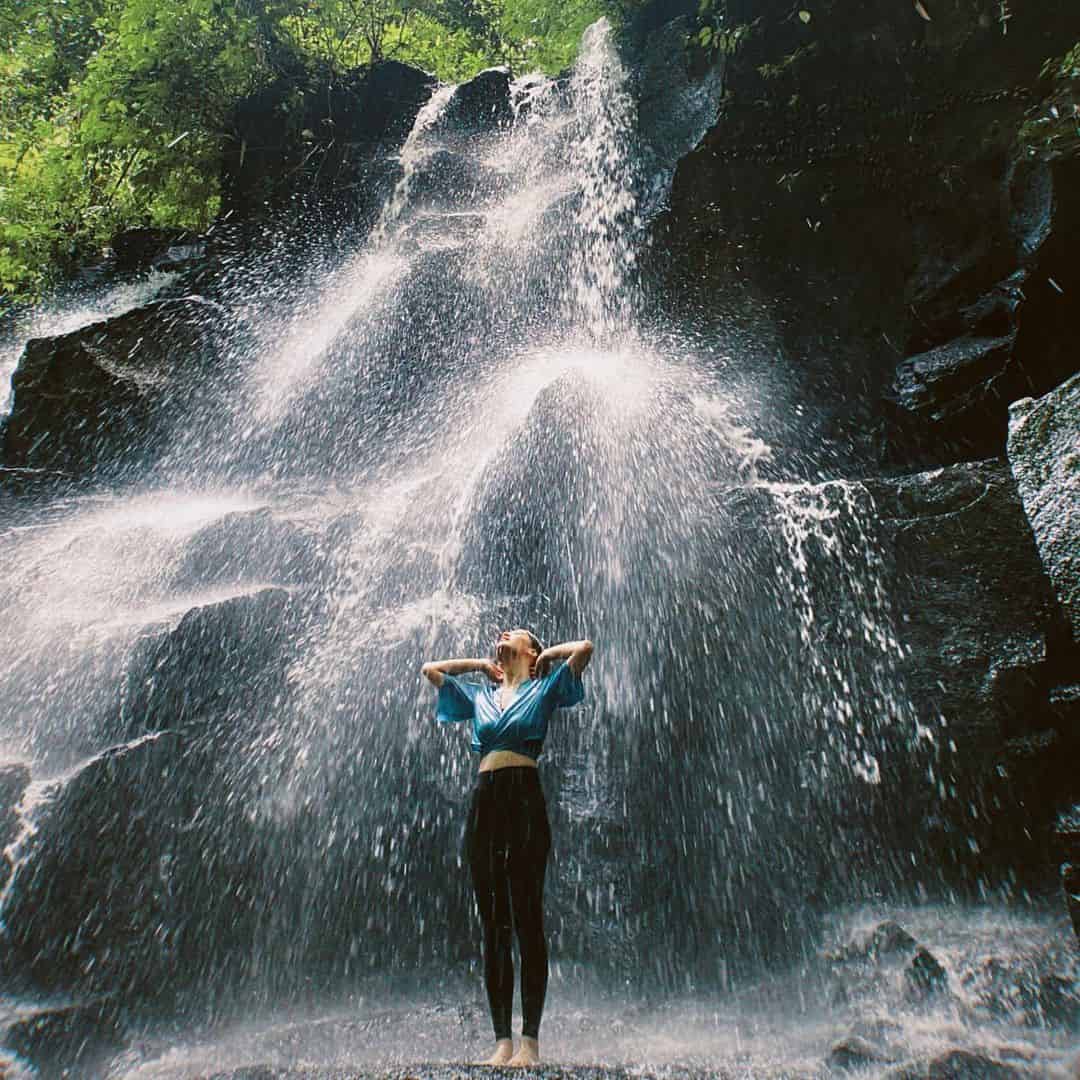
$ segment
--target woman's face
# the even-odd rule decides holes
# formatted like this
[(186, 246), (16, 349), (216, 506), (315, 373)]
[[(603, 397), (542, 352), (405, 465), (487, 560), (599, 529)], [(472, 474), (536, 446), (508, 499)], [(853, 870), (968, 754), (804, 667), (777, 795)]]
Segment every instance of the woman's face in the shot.
[(496, 647), (496, 659), (503, 659), (535, 652), (529, 632), (523, 629), (502, 631), (497, 640)]

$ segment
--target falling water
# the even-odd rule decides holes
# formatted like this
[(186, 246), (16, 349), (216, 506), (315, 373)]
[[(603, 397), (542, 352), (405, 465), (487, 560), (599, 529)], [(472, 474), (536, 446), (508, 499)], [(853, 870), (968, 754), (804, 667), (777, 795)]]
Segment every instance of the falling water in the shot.
[[(856, 483), (780, 484), (765, 479), (770, 455), (732, 381), (682, 335), (651, 324), (635, 261), (659, 166), (637, 131), (630, 77), (604, 21), (589, 28), (570, 79), (521, 78), (510, 86), (511, 121), (476, 133), (452, 122), (459, 87), (437, 89), (400, 152), (401, 174), (370, 234), (354, 248), (330, 254), (285, 306), (242, 298), (229, 400), (213, 417), (195, 416), (148, 488), (58, 503), (0, 534), (0, 620), (9, 648), (0, 713), (4, 750), (32, 766), (0, 911), (11, 961), (46, 986), (72, 985), (159, 1001), (166, 986), (189, 1018), (223, 1015), (234, 1000), (278, 1007), (318, 984), (325, 998), (375, 984), (390, 1002), (389, 975), (419, 970), (447, 990), (478, 954), (477, 930), (458, 852), (464, 802), (475, 766), (460, 731), (436, 728), (419, 664), (432, 657), (487, 654), (500, 627), (529, 624), (547, 641), (588, 635), (598, 643), (583, 707), (555, 719), (541, 766), (557, 843), (548, 877), (555, 1029), (573, 1046), (573, 997), (591, 984), (641, 1003), (660, 991), (698, 995), (674, 1024), (695, 1047), (737, 1063), (744, 1050), (714, 1041), (721, 1023), (779, 1068), (820, 1044), (824, 1018), (784, 1037), (746, 1023), (755, 1008), (780, 1021), (794, 1000), (825, 992), (828, 973), (811, 966), (830, 911), (880, 900), (920, 859), (897, 792), (912, 781), (934, 787), (934, 734), (919, 726), (905, 696), (885, 565), (867, 493)], [(641, 1020), (639, 1040), (577, 1047), (579, 1060), (677, 1059), (661, 1028)], [(803, 962), (782, 993), (761, 972)], [(71, 866), (93, 865), (104, 851), (111, 870), (70, 882)], [(242, 1062), (243, 1037), (207, 1060)], [(346, 1041), (334, 1054), (388, 1056)], [(157, 1062), (145, 1075), (182, 1075)]]

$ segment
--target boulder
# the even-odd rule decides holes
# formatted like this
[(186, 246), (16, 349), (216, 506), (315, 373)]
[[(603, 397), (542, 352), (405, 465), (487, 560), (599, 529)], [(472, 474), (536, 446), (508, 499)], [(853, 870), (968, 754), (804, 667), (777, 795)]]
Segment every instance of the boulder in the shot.
[(993, 1058), (988, 1055), (968, 1050), (956, 1049), (940, 1055), (930, 1062), (926, 1071), (926, 1080), (1027, 1080), (1031, 1076), (1026, 1070)]
[(246, 583), (281, 586), (309, 584), (318, 579), (326, 572), (327, 558), (316, 537), (293, 522), (279, 516), (270, 507), (227, 514), (211, 523), (191, 537), (171, 574), (173, 588), (186, 590), (214, 585)]
[(201, 266), (207, 254), (207, 244), (202, 241), (194, 241), (187, 243), (179, 243), (171, 245), (152, 259), (151, 265), (154, 270), (176, 273), (191, 271)]
[(58, 337), (29, 340), (12, 378), (13, 400), (2, 438), (2, 462), (12, 470), (47, 470), (76, 480), (113, 478), (160, 455), (182, 417), (201, 400), (214, 394), (215, 332), (220, 322), (221, 308), (196, 296), (160, 301)]
[(161, 825), (174, 830), (192, 816), (198, 800), (197, 788), (183, 770), (180, 737), (166, 734), (144, 737), (102, 752), (58, 782), (36, 809), (35, 832), (21, 855), (3, 910), (5, 972), (33, 980), (50, 990), (84, 980), (91, 988), (111, 991), (168, 978), (177, 945), (162, 920), (170, 899), (164, 872)]
[(175, 245), (179, 244), (191, 235), (185, 230), (143, 227), (127, 229), (115, 234), (111, 241), (115, 269), (122, 271), (141, 269), (148, 267)]
[(56, 781), (35, 808), (35, 832), (28, 838), (4, 899), (2, 973), (42, 992), (105, 993), (120, 1006), (160, 1003), (173, 1006), (192, 981), (209, 982), (250, 970), (261, 962), (255, 936), (276, 914), (270, 899), (280, 900), (280, 889), (264, 880), (267, 865), (275, 865), (274, 838), (256, 827), (249, 816), (250, 801), (226, 766), (240, 754), (235, 748), (175, 732), (155, 732), (103, 750)]
[(844, 945), (827, 953), (825, 958), (834, 963), (845, 963), (849, 961), (876, 961), (880, 959), (901, 956), (914, 950), (918, 945), (916, 939), (894, 920), (885, 920), (868, 932), (854, 936)]
[(855, 1069), (860, 1069), (889, 1060), (880, 1050), (866, 1040), (855, 1035), (850, 1035), (833, 1045), (825, 1062), (829, 1069), (845, 1071)]
[(1042, 875), (1048, 858), (1049, 825), (1077, 782), (1067, 762), (1076, 750), (1077, 732), (1059, 731), (1050, 694), (1056, 683), (1056, 659), (1066, 646), (1060, 609), (1044, 571), (1014, 483), (1004, 461), (989, 460), (899, 477), (866, 480), (881, 526), (899, 635), (906, 646), (901, 666), (909, 694), (928, 730), (942, 732), (934, 772), (955, 785), (956, 798), (913, 814), (934, 820), (943, 831), (935, 862), (947, 877), (955, 859), (965, 874), (995, 859), (1000, 867), (1010, 864), (1022, 875)]
[(906, 995), (909, 1000), (924, 1002), (948, 989), (948, 976), (946, 970), (933, 954), (924, 947), (919, 946), (904, 973)]
[(119, 734), (127, 739), (148, 731), (179, 730), (192, 726), (218, 732), (218, 738), (228, 738), (238, 730), (244, 730), (272, 709), (280, 708), (288, 693), (284, 654), (299, 626), (299, 615), (290, 591), (279, 588), (271, 588), (190, 610), (175, 629), (163, 635), (142, 637), (136, 644), (116, 705)]
[(119, 1009), (115, 1002), (105, 999), (95, 1002), (45, 1009), (36, 1012), (9, 1025), (0, 1044), (33, 1066), (41, 1077), (77, 1076), (90, 1080), (97, 1080), (107, 1075), (109, 1061), (124, 1047), (125, 1038)]
[(484, 171), (481, 165), (467, 155), (440, 146), (429, 151), (414, 167), (408, 190), (410, 204), (419, 202), (433, 205), (456, 207), (492, 193), (497, 177)]
[(890, 397), (899, 412), (897, 423), (910, 429), (915, 440), (927, 434), (941, 443), (954, 446), (958, 457), (992, 455), (1003, 443), (1006, 429), (1008, 402), (1014, 396), (1010, 366), (1014, 341), (1013, 335), (999, 338), (965, 337), (906, 359), (897, 367)]
[(438, 83), (425, 71), (390, 59), (372, 67), (323, 77), (286, 75), (237, 103), (234, 109), (222, 169), (222, 212), (243, 219), (257, 219), (270, 211), (325, 198), (342, 202), (354, 211), (374, 212), (389, 184), (399, 175), (392, 158), (407, 136), (418, 113)]
[[(666, 0), (663, 4), (653, 3), (637, 13), (633, 33), (638, 47), (633, 62), (634, 85), (637, 102), (637, 137), (643, 157), (641, 173), (656, 177), (653, 190), (643, 192), (643, 210), (648, 214), (659, 209), (666, 200), (668, 181), (679, 160), (692, 151), (715, 120), (718, 105), (723, 89), (724, 55), (713, 57), (706, 63), (695, 63), (685, 44), (692, 27), (692, 11), (678, 11), (679, 5)], [(644, 26), (656, 20), (663, 21), (646, 32)]]
[(509, 127), (513, 120), (510, 90), (511, 77), (508, 68), (499, 67), (484, 70), (456, 88), (436, 126), (437, 130), (465, 136), (485, 135)]
[(1039, 552), (1058, 598), (1068, 617), (1075, 641), (1080, 644), (1080, 377), (1079, 373), (1039, 399), (1024, 398), (1011, 405), (1008, 438), (1008, 457)]

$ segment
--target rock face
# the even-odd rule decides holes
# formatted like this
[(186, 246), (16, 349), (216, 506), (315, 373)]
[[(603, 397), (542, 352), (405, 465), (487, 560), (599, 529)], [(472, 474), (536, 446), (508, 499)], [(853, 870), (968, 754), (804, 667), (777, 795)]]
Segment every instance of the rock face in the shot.
[(1077, 414), (1075, 295), (1080, 294), (1080, 267), (1073, 254), (1080, 231), (1080, 145), (1073, 124), (1080, 88), (1075, 73), (1051, 76), (1046, 62), (1080, 40), (1080, 7), (1062, 0), (1003, 15), (993, 3), (927, 5), (927, 19), (911, 3), (817, 3), (802, 20), (778, 0), (737, 0), (726, 5), (724, 91), (715, 124), (676, 169), (668, 210), (653, 222), (645, 275), (669, 318), (692, 323), (701, 337), (730, 343), (745, 377), (771, 402), (754, 428), (774, 449), (775, 476), (798, 480), (816, 467), (820, 475), (860, 476), (874, 501), (904, 657), (899, 666), (947, 797), (945, 806), (911, 807), (927, 830), (926, 863), (954, 882), (1014, 869), (1022, 880), (1045, 883), (1054, 858), (1050, 827), (1057, 813), (1080, 796), (1074, 763), (1080, 750), (1074, 688), (1077, 652)]
[(809, 419), (804, 457), (863, 476), (883, 462), (902, 469), (1003, 454), (1009, 401), (1052, 388), (1077, 369), (1069, 298), (1080, 288), (1080, 270), (1071, 254), (1080, 221), (1080, 163), (1075, 140), (1063, 132), (1076, 98), (1074, 83), (1052, 87), (1040, 79), (1044, 62), (1080, 38), (1080, 9), (1067, 0), (1011, 12), (1006, 27), (993, 4), (946, 5), (923, 20), (912, 4), (817, 3), (808, 22), (792, 17), (790, 4), (744, 0), (727, 5), (728, 28), (736, 28), (738, 45), (726, 63), (724, 98), (716, 124), (676, 171), (670, 211), (657, 224), (651, 257), (670, 311), (723, 338), (745, 331), (776, 355)]
[(166, 448), (179, 420), (199, 401), (213, 398), (215, 360), (215, 331), (221, 317), (220, 308), (202, 298), (192, 297), (161, 301), (56, 338), (29, 340), (12, 380), (13, 402), (2, 436), (2, 463), (7, 469), (55, 474), (72, 479), (117, 477), (132, 467), (150, 462)]
[[(981, 873), (1000, 859), (1035, 879), (1046, 873), (1050, 824), (1058, 808), (1077, 790), (1075, 771), (1068, 764), (1080, 750), (1075, 727), (1062, 719), (1051, 697), (1072, 650), (1061, 612), (1044, 573), (1012, 479), (1004, 462), (996, 459), (896, 478), (866, 480), (881, 519), (899, 631), (908, 651), (901, 665), (906, 685), (926, 726), (941, 733), (940, 776), (956, 788), (952, 819), (937, 822), (942, 831), (937, 857), (946, 872)], [(1043, 838), (1032, 846), (1028, 833)]]
[(1038, 400), (1024, 398), (1011, 405), (1008, 444), (1009, 461), (1044, 564), (1071, 625), (1074, 638), (1080, 644), (1080, 378), (1080, 373)]
[(357, 210), (369, 211), (388, 177), (389, 158), (406, 138), (416, 115), (438, 82), (431, 74), (390, 59), (367, 71), (362, 69), (307, 84), (287, 76), (237, 104), (231, 122), (233, 136), (222, 165), (222, 208), (242, 218), (258, 216), (295, 198), (331, 193)]
[[(206, 964), (233, 971), (255, 962), (252, 944), (269, 917), (262, 907), (266, 886), (255, 883), (274, 861), (271, 836), (252, 820), (252, 805), (262, 797), (262, 780), (244, 794), (228, 765), (279, 722), (289, 690), (286, 678), (291, 647), (299, 635), (301, 609), (286, 589), (264, 590), (191, 610), (171, 632), (141, 637), (130, 654), (128, 675), (119, 689), (113, 722), (115, 743), (49, 785), (32, 806), (30, 827), (9, 851), (17, 879), (3, 909), (4, 972), (30, 978), (45, 989), (105, 990), (126, 1000), (168, 997), (183, 990)], [(26, 770), (9, 770), (3, 774), (13, 799), (30, 779)], [(24, 1036), (44, 1039), (61, 1018), (51, 1015), (45, 1028), (31, 1024)]]

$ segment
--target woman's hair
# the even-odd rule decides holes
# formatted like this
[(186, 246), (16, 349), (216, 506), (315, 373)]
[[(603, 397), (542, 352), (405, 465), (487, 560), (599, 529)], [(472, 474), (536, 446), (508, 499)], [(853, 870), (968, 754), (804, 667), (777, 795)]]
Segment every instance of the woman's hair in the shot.
[(531, 645), (534, 648), (538, 655), (543, 651), (543, 646), (539, 639), (530, 631), (526, 631), (529, 637)]

